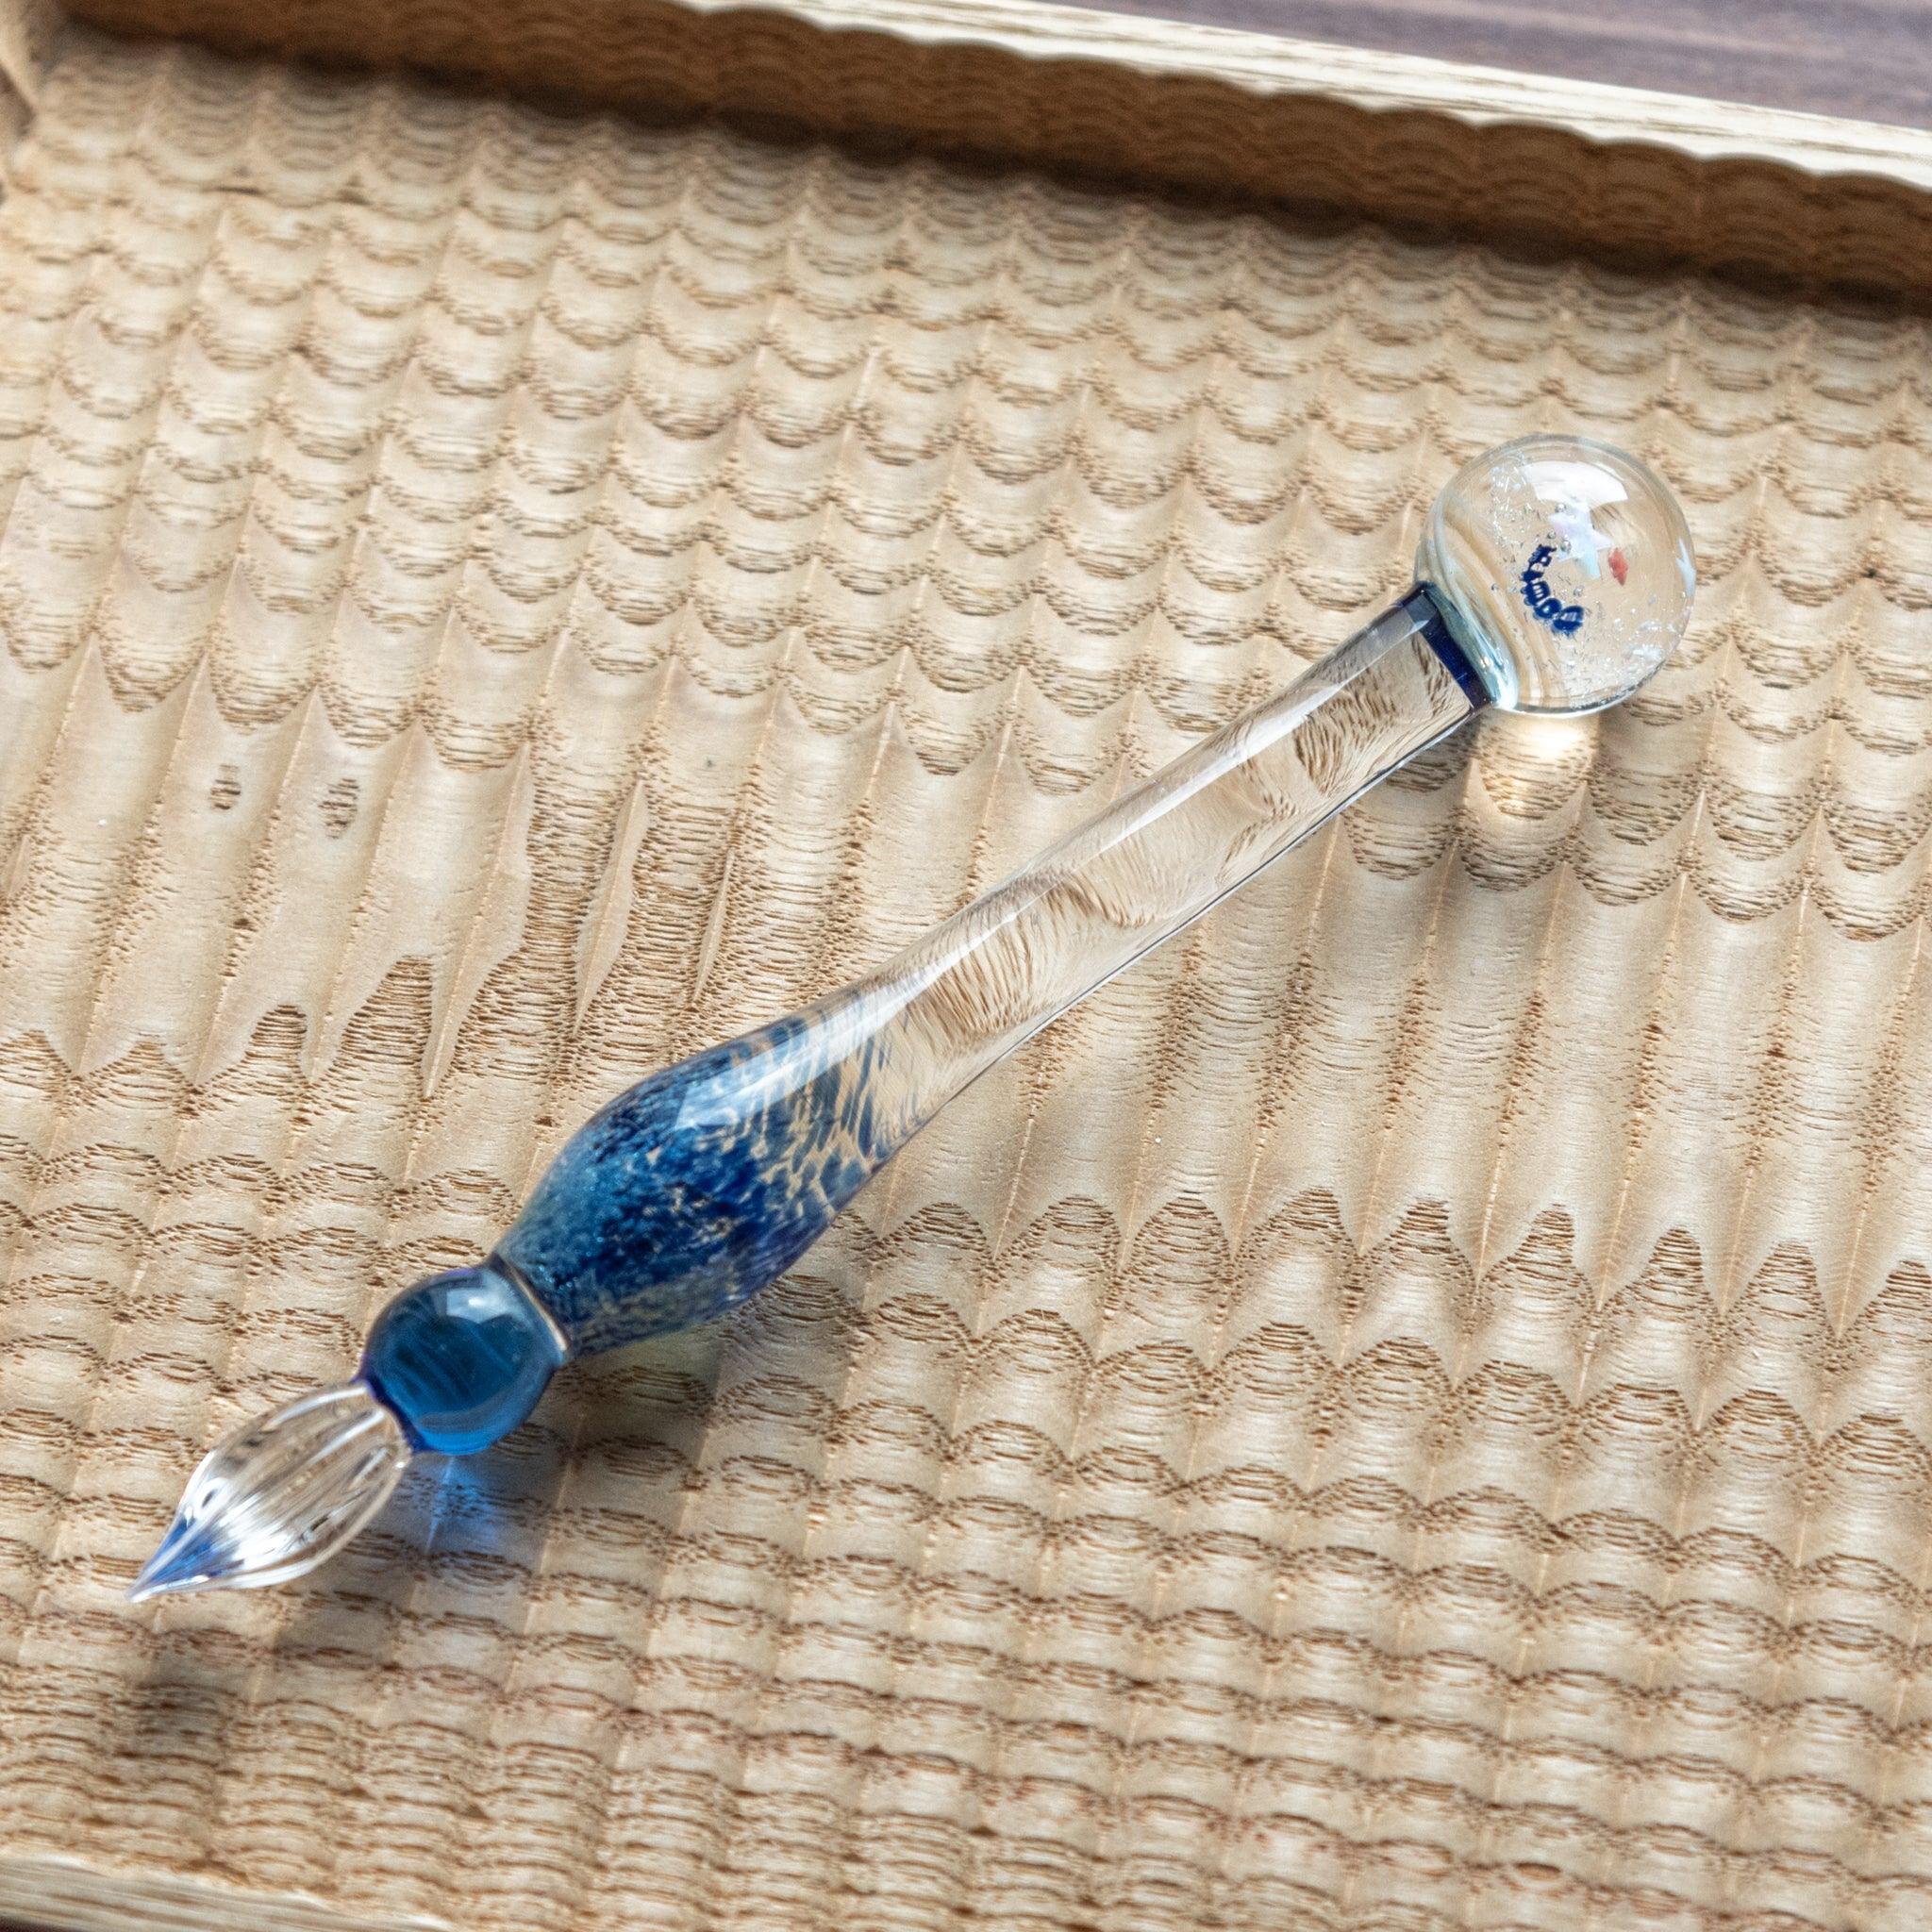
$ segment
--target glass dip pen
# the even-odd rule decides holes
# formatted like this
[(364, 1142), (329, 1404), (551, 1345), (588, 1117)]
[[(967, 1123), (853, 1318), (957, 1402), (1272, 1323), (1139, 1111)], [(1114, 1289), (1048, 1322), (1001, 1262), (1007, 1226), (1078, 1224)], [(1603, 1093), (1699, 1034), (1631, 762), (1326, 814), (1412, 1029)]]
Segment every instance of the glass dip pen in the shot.
[(1574, 716), (1618, 703), (1649, 677), (1674, 650), (1690, 611), (1695, 570), (1683, 515), (1657, 476), (1630, 457), (1585, 438), (1535, 436), (1497, 448), (1463, 468), (1432, 506), (1410, 591), (1276, 695), (1209, 737), (860, 981), (776, 1022), (651, 1075), (611, 1101), (566, 1143), (489, 1257), (408, 1287), (376, 1314), (355, 1379), (290, 1402), (223, 1440), (195, 1469), (168, 1534), (132, 1584), (131, 1596), (290, 1580), (332, 1556), (378, 1511), (413, 1456), (476, 1452), (519, 1425), (566, 1359), (708, 1321), (766, 1286), (800, 1257), (860, 1186), (952, 1096), (1094, 987), (1191, 922), (1363, 791), (1484, 708)]

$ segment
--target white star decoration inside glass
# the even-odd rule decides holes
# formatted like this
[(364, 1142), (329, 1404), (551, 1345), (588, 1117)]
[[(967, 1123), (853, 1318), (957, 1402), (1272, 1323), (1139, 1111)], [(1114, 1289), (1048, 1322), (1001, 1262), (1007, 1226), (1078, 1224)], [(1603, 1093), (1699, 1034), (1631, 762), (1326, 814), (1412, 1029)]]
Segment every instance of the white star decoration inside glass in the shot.
[(1597, 580), (1602, 575), (1601, 556), (1614, 548), (1612, 541), (1596, 528), (1590, 507), (1579, 501), (1573, 501), (1557, 507), (1548, 514), (1550, 530), (1560, 540), (1559, 557), (1576, 564), (1590, 580)]

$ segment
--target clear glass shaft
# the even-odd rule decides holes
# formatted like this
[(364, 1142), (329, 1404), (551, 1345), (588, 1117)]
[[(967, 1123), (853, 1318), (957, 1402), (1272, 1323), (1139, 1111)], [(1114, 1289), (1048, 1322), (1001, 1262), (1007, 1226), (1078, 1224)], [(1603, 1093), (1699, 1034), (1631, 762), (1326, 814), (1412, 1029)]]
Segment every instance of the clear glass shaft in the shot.
[(855, 986), (646, 1079), (613, 1101), (560, 1151), (492, 1259), (539, 1300), (575, 1355), (713, 1318), (789, 1268), (874, 1171), (954, 1094), (1083, 995), (1187, 924), (1391, 770), (1471, 716), (1483, 688), (1450, 670), (1454, 651), (1428, 594), (1418, 591), (1260, 706), (1170, 764)]
[(880, 1111), (909, 1132), (965, 1085), (1087, 993), (1194, 920), (1373, 784), (1464, 722), (1477, 708), (1429, 639), (1441, 623), (1421, 592), (1391, 608), (1264, 704), (1210, 736), (903, 951), (876, 974), (825, 1002), (815, 1016), (831, 1029), (871, 1041)]

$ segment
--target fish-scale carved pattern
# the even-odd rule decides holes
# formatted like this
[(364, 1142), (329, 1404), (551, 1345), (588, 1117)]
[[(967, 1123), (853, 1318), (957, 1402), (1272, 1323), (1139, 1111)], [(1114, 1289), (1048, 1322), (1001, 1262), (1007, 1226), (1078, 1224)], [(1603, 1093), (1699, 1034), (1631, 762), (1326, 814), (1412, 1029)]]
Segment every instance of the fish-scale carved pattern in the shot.
[[(1712, 132), (1674, 104), (1631, 139), (1603, 149), (1549, 123), (1574, 106), (1561, 87), (1541, 99), (1530, 76), (1501, 125), (1462, 125), (1414, 108), (1370, 110), (1308, 88), (1350, 83), (1310, 75), (1258, 34), (1239, 39), (1174, 23), (1092, 22), (1069, 9), (997, 9), (954, 0), (853, 7), (799, 0), (784, 10), (681, 0), (496, 0), (484, 8), (455, 8), (438, 0), (285, 0), (270, 8), (241, 0), (75, 0), (74, 13), (125, 32), (189, 36), (226, 48), (468, 75), (522, 92), (543, 90), (654, 112), (735, 112), (876, 141), (883, 132), (954, 150), (1370, 213), (1389, 221), (1443, 221), (1624, 265), (1667, 257), (1787, 278), (1794, 273), (1924, 292), (1932, 285), (1932, 228), (1924, 196), (1893, 180), (1821, 181), (1755, 157), (1702, 165), (1682, 150), (1688, 135)], [(1415, 107), (1432, 105), (1418, 78)]]
[[(1915, 1928), (1932, 1912), (1932, 1019), (1922, 974), (1932, 747), (1932, 479), (1923, 316), (1323, 224), (688, 125), (653, 127), (77, 38), (56, 67), (0, 215), (0, 1851), (160, 1871), (321, 1897), (361, 1924), (418, 1911), (476, 1928), (796, 1924)], [(961, 1098), (790, 1279), (718, 1330), (588, 1366), (495, 1455), (417, 1480), (351, 1556), (298, 1590), (128, 1613), (117, 1595), (203, 1446), (247, 1409), (342, 1373), (381, 1294), (490, 1241), (567, 1128), (626, 1079), (858, 972), (1334, 640), (1403, 582), (1419, 512), (1457, 458), (1510, 432), (1564, 422), (1639, 447), (1683, 492), (1707, 580), (1686, 653), (1639, 702), (1585, 728), (1493, 722), (1436, 752)], [(1554, 208), (1584, 158), (1541, 148)]]

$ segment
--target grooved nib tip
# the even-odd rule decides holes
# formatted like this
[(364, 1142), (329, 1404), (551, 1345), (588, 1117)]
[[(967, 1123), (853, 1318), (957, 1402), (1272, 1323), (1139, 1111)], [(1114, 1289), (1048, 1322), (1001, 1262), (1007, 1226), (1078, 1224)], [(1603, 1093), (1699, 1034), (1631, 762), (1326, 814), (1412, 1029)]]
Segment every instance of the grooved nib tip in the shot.
[(290, 1580), (319, 1565), (354, 1537), (385, 1503), (412, 1452), (393, 1413), (360, 1381), (305, 1395), (238, 1430), (216, 1446), (195, 1470), (166, 1534), (126, 1591), (132, 1602), (202, 1589), (259, 1587)]
[(137, 1602), (158, 1595), (220, 1586), (232, 1579), (229, 1568), (222, 1561), (222, 1539), (219, 1523), (197, 1523), (187, 1514), (185, 1507), (175, 1517), (166, 1535), (129, 1587), (127, 1599)]

